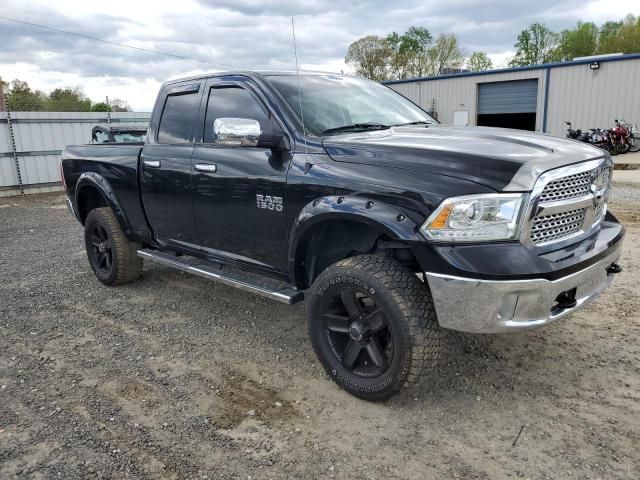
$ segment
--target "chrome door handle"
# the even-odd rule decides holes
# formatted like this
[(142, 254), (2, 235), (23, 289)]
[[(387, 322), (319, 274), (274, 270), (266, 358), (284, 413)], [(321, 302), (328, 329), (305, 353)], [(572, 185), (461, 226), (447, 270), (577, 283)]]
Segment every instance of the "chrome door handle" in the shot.
[(201, 172), (212, 173), (216, 173), (217, 171), (217, 166), (214, 164), (195, 164), (194, 169)]
[(161, 164), (159, 160), (143, 160), (143, 164), (148, 167), (153, 168), (159, 168)]

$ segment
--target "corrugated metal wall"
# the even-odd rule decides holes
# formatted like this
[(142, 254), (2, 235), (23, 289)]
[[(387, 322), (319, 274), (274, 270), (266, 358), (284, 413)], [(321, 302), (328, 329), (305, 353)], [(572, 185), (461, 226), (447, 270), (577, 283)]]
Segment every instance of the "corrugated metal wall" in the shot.
[[(59, 167), (60, 155), (65, 145), (89, 143), (91, 136), (91, 128), (97, 124), (107, 122), (106, 113), (72, 112), (11, 112), (11, 125), (13, 130), (21, 180), (26, 193), (59, 190)], [(0, 112), (0, 196), (16, 195), (20, 193), (17, 169), (15, 163), (6, 112)], [(115, 112), (110, 114), (112, 123), (120, 123), (148, 125), (150, 113), (124, 112)]]
[[(489, 82), (497, 82), (528, 79), (538, 79), (537, 112), (543, 112), (543, 97), (545, 78), (545, 70), (529, 70), (527, 71), (517, 71), (493, 74), (438, 79), (406, 83), (390, 84), (389, 86), (429, 111), (434, 103), (435, 110), (438, 114), (438, 120), (446, 124), (453, 124), (453, 112), (459, 110), (468, 110), (470, 125), (477, 125), (477, 110), (478, 84)], [(536, 118), (536, 129), (542, 131), (542, 115), (538, 114)]]
[(640, 58), (622, 61), (602, 62), (598, 70), (591, 70), (587, 64), (561, 68), (550, 69), (550, 86), (548, 96), (547, 131), (554, 135), (564, 136), (566, 129), (564, 121), (570, 121), (574, 128), (611, 128), (615, 119), (623, 119), (631, 123), (640, 123)]
[[(616, 118), (640, 125), (640, 57), (622, 60), (601, 62), (599, 70), (591, 70), (588, 64), (549, 67), (549, 86), (547, 102), (547, 120), (546, 131), (552, 135), (565, 136), (564, 120), (571, 121), (576, 128), (611, 128)], [(453, 112), (457, 110), (468, 110), (470, 125), (476, 125), (477, 115), (478, 83), (497, 82), (530, 78), (538, 78), (536, 130), (543, 132), (545, 85), (547, 66), (539, 69), (447, 78), (392, 84), (388, 85), (429, 111), (434, 103), (439, 120), (444, 123), (453, 123)]]

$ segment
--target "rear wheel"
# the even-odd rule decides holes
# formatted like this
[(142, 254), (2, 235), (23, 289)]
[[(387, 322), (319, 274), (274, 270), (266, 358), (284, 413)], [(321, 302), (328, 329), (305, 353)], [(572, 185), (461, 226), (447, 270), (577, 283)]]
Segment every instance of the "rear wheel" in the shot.
[(639, 134), (633, 134), (629, 139), (629, 151), (634, 153), (640, 151), (640, 136), (637, 135)]
[(428, 289), (414, 274), (395, 261), (386, 257), (365, 255), (346, 259), (327, 268), (312, 285), (307, 309), (311, 342), (318, 357), (327, 372), (338, 385), (356, 396), (370, 400), (381, 400), (393, 396), (408, 384), (416, 382), (425, 370), (434, 366), (439, 355), (440, 335), (434, 308)]
[(85, 245), (90, 265), (96, 276), (104, 285), (115, 286), (131, 282), (137, 279), (141, 272), (143, 261), (137, 255), (137, 250), (141, 248), (140, 244), (128, 240), (123, 233), (117, 220), (111, 209), (107, 207), (91, 210), (85, 221)]

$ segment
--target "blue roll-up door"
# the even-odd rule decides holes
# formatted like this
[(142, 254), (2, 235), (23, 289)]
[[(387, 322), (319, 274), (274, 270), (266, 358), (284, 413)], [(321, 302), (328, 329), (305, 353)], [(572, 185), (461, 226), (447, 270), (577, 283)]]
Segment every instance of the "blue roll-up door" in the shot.
[(478, 85), (478, 114), (532, 113), (536, 112), (538, 86), (538, 79), (527, 79), (529, 80), (506, 81), (502, 82), (482, 83)]

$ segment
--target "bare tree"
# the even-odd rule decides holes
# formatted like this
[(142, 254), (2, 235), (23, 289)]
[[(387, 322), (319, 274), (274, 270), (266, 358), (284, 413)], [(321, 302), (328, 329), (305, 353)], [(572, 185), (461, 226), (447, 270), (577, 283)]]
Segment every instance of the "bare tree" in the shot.
[(425, 75), (434, 76), (442, 74), (445, 70), (454, 69), (460, 69), (464, 63), (464, 55), (462, 50), (459, 45), (457, 37), (453, 34), (441, 34), (427, 51), (423, 58), (421, 64), (420, 75)]
[(380, 37), (371, 35), (358, 39), (349, 46), (348, 51), (345, 58), (345, 62), (355, 68), (357, 74), (376, 81), (388, 80), (389, 76), (387, 67), (392, 52), (386, 40)]
[(111, 108), (113, 112), (128, 112), (132, 111), (132, 110), (129, 104), (124, 100), (117, 98), (115, 98), (109, 101), (109, 103)]

